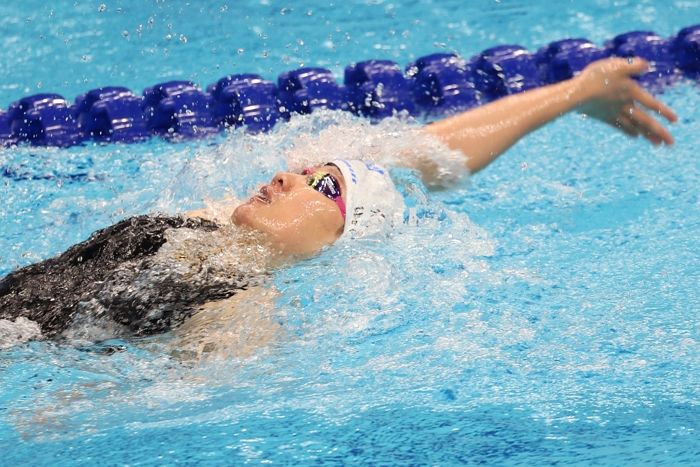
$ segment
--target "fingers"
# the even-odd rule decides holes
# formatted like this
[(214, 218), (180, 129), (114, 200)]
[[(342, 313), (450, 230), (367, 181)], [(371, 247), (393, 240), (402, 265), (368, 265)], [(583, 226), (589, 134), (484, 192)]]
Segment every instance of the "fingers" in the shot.
[(626, 134), (631, 137), (635, 137), (639, 136), (640, 132), (636, 125), (627, 115), (622, 115), (614, 120), (614, 126)]
[(664, 104), (642, 89), (639, 85), (635, 85), (631, 90), (632, 98), (647, 108), (661, 115), (671, 122), (675, 122), (678, 118), (674, 111)]
[(624, 70), (629, 74), (635, 76), (643, 73), (649, 71), (649, 63), (645, 60), (639, 57), (632, 57), (628, 58), (622, 58), (619, 60), (624, 60), (628, 66)]
[(670, 133), (656, 118), (662, 117), (670, 122), (675, 122), (678, 118), (674, 111), (647, 92), (631, 78), (649, 70), (649, 64), (646, 60), (636, 57), (631, 58), (611, 58), (600, 62), (593, 72), (602, 72), (602, 75), (590, 74), (595, 80), (605, 76), (605, 85), (603, 89), (595, 88), (596, 93), (589, 100), (602, 111), (610, 115), (601, 119), (613, 125), (628, 135), (634, 137), (641, 135), (656, 145), (663, 144), (672, 145), (674, 141)]
[(636, 107), (632, 107), (628, 117), (638, 130), (640, 134), (644, 135), (650, 142), (657, 145), (663, 143), (668, 145), (672, 145), (674, 141), (672, 135), (655, 119), (648, 114), (643, 110), (635, 106)]

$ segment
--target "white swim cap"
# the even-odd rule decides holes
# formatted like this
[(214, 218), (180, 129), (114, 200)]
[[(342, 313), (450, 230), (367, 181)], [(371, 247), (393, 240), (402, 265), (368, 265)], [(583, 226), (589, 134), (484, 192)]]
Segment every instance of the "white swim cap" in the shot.
[(367, 161), (338, 159), (330, 162), (339, 168), (344, 178), (346, 189), (343, 195), (346, 207), (346, 217), (343, 235), (358, 238), (387, 230), (403, 221), (404, 203), (402, 195), (397, 191), (386, 169)]

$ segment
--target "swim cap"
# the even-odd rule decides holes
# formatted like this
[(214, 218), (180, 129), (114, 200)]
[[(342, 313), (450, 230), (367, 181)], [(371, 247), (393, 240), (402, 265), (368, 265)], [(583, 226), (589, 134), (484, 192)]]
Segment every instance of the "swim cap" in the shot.
[(338, 167), (344, 178), (346, 189), (344, 195), (346, 210), (346, 217), (343, 235), (357, 238), (383, 231), (403, 221), (404, 204), (402, 195), (397, 191), (386, 169), (367, 161), (338, 159), (330, 162)]

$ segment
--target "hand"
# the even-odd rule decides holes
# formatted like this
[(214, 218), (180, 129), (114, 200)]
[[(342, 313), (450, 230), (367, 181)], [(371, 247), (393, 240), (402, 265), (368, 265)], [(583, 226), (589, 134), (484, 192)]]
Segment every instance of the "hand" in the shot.
[(673, 138), (667, 129), (648, 112), (652, 112), (664, 117), (670, 122), (676, 122), (677, 116), (671, 109), (641, 88), (632, 78), (648, 70), (649, 64), (641, 58), (610, 58), (589, 64), (575, 79), (585, 97), (578, 110), (585, 114), (612, 125), (632, 137), (643, 136), (656, 146), (662, 143), (669, 145), (673, 144)]

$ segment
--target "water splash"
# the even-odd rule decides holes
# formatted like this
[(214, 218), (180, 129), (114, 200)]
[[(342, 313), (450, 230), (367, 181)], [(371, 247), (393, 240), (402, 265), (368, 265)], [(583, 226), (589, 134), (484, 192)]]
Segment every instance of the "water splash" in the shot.
[(234, 202), (248, 196), (258, 185), (268, 182), (276, 172), (287, 170), (299, 173), (303, 168), (340, 158), (368, 160), (389, 167), (405, 167), (417, 170), (426, 167), (432, 168), (435, 173), (433, 185), (446, 186), (465, 180), (468, 176), (463, 153), (451, 150), (421, 130), (416, 121), (399, 117), (387, 119), (375, 125), (363, 119), (341, 111), (319, 111), (309, 115), (298, 116), (267, 134), (250, 134), (241, 129), (232, 129), (222, 144), (200, 148), (195, 155), (183, 168), (156, 204), (158, 210), (172, 212), (185, 206), (194, 207), (202, 203), (213, 207), (217, 200), (228, 197)]
[(33, 340), (37, 340), (42, 338), (41, 330), (37, 323), (23, 317), (19, 317), (13, 321), (4, 319), (0, 319), (0, 350), (5, 349)]

